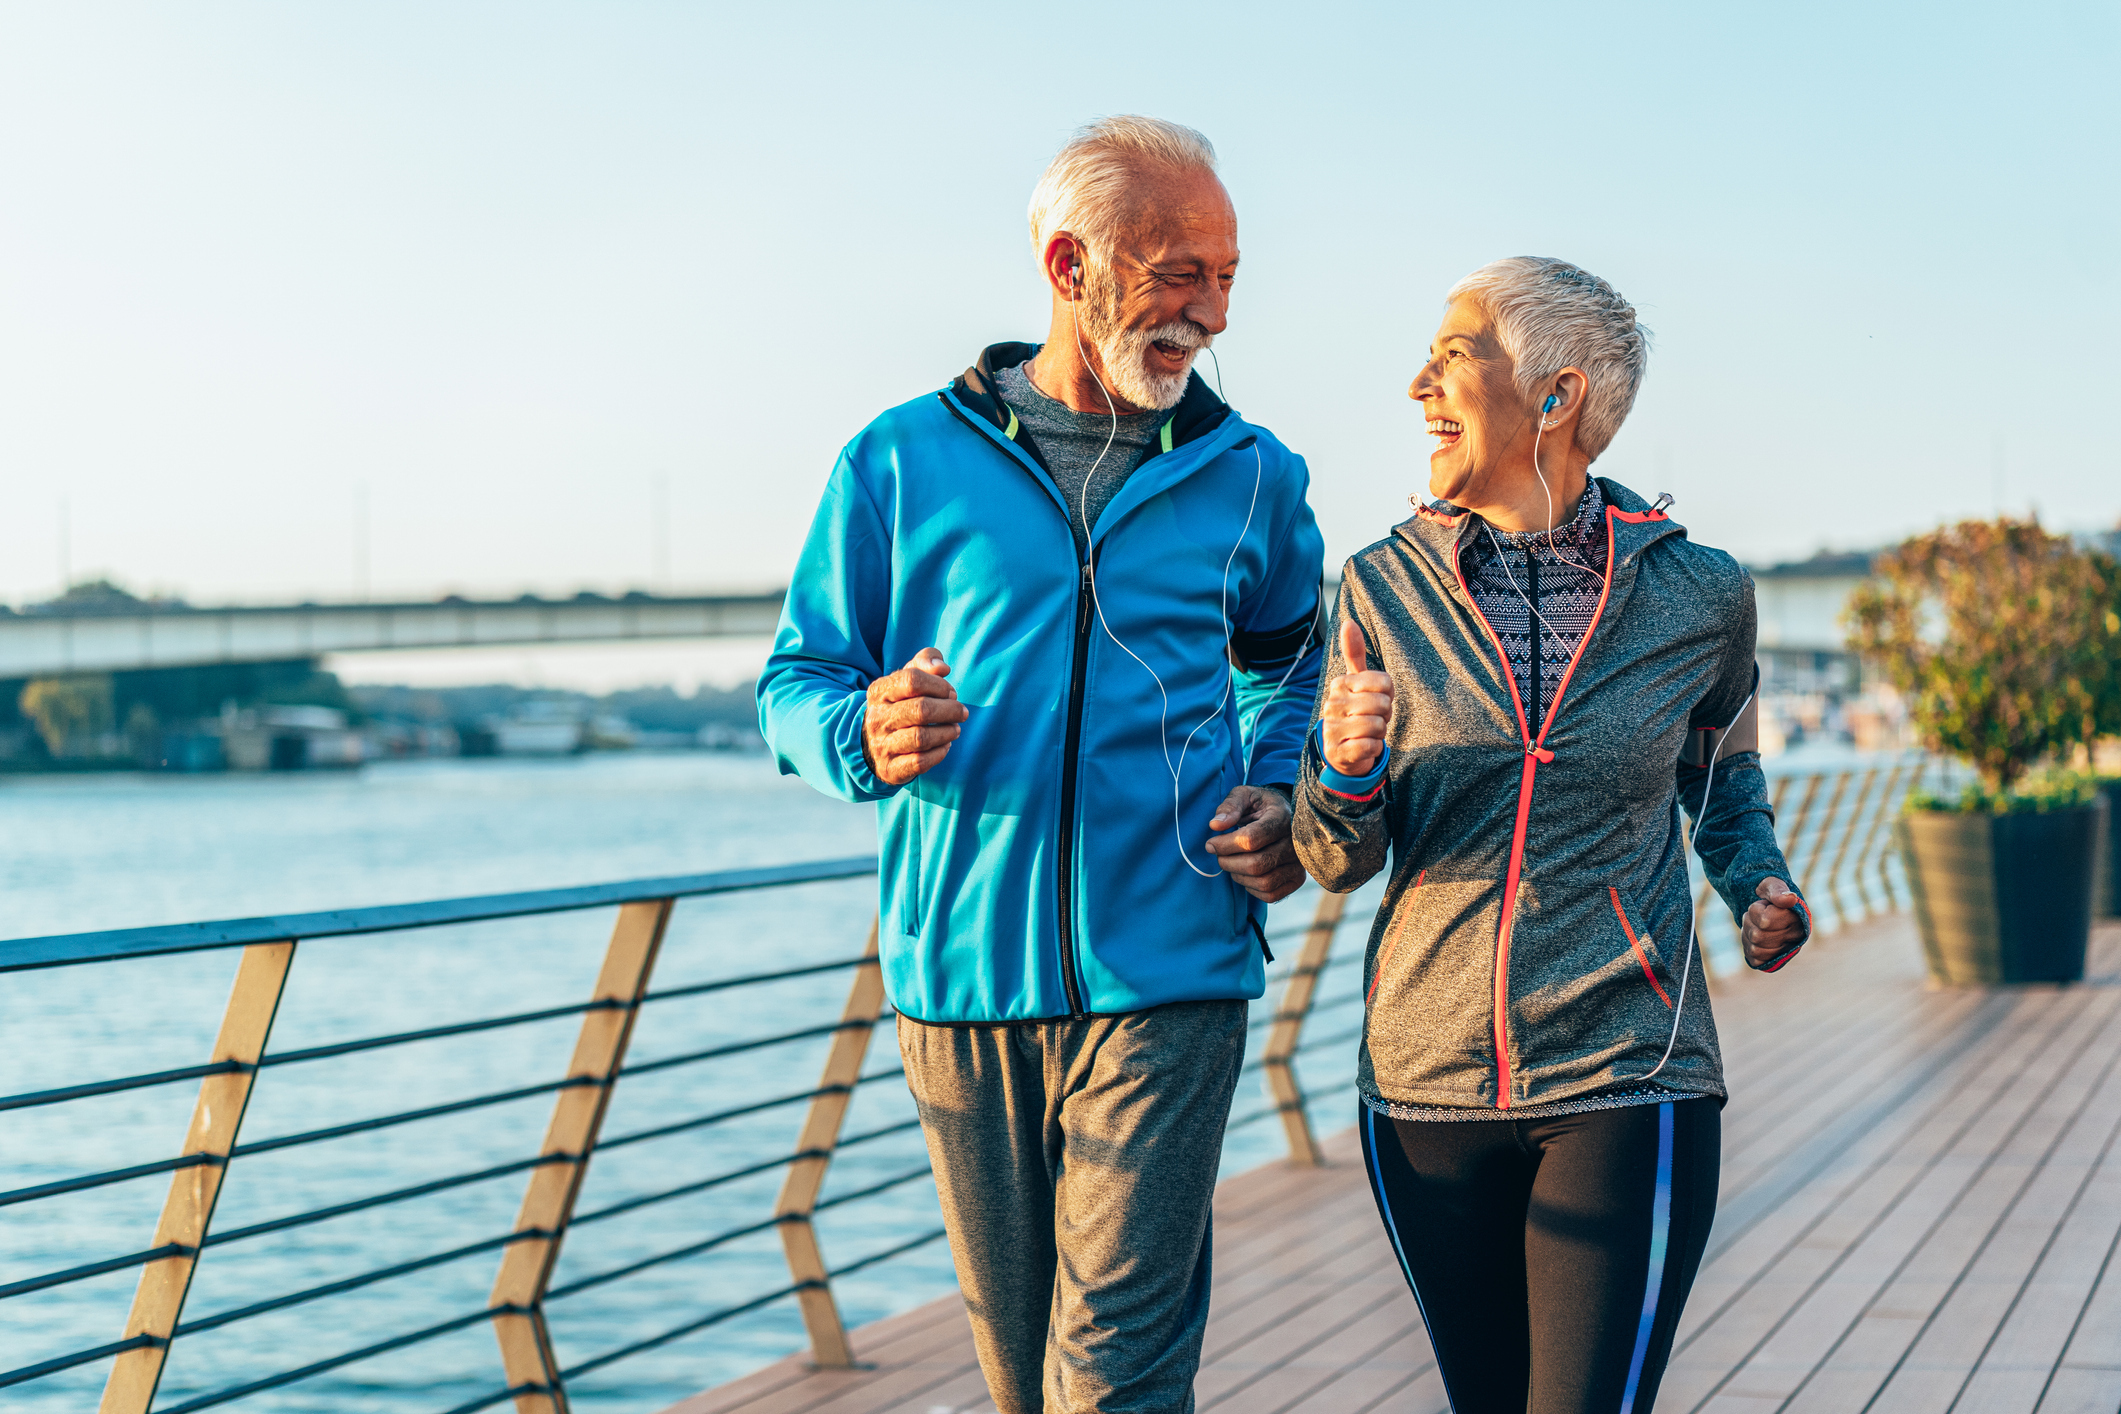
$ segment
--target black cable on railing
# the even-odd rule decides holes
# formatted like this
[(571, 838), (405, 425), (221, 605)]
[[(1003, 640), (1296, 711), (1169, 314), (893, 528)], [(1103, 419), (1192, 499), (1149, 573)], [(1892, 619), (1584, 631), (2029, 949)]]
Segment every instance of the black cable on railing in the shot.
[(649, 1257), (623, 1267), (596, 1274), (566, 1285), (548, 1289), (544, 1297), (548, 1303), (661, 1264), (701, 1254), (742, 1238), (771, 1230), (780, 1225), (780, 1219), (775, 1217), (727, 1230), (693, 1244)]
[[(813, 1283), (795, 1283), (732, 1307), (725, 1308), (648, 1338), (588, 1359), (564, 1370), (561, 1377), (564, 1383), (623, 1359), (757, 1309), (805, 1289)], [(828, 1272), (828, 1278), (836, 1279), (897, 1256), (945, 1236), (945, 1228), (936, 1228), (886, 1250), (868, 1255)]]
[(938, 1227), (886, 1250), (871, 1254), (833, 1270), (828, 1274), (834, 1278), (841, 1277), (901, 1255), (909, 1251), (946, 1236), (947, 1228)]
[(230, 1157), (240, 1157), (305, 1145), (550, 1093), (571, 1088), (593, 1087), (601, 1083), (592, 1077), (584, 1076), (494, 1093), (416, 1110), (400, 1112), (335, 1126), (236, 1145)]
[(519, 1385), (493, 1391), (447, 1410), (443, 1414), (474, 1414), (511, 1400), (519, 1396), (546, 1392), (548, 1388), (544, 1383), (526, 1382)]
[(191, 1255), (196, 1249), (183, 1244), (169, 1243), (159, 1247), (20, 1280), (0, 1286), (0, 1300), (22, 1295), (88, 1278), (145, 1264), (168, 1257)]
[(626, 1065), (617, 1074), (624, 1077), (664, 1070), (748, 1052), (797, 1041), (835, 1034), (842, 1031), (874, 1029), (875, 1022), (841, 1021), (722, 1045), (695, 1052)]
[(492, 1030), (597, 1011), (624, 1009), (624, 1003), (614, 999), (599, 1000), (495, 1017), (294, 1050), (267, 1054), (258, 1063), (261, 1068), (311, 1061), (427, 1040)]
[[(632, 1275), (648, 1268), (703, 1253), (741, 1238), (769, 1230), (786, 1222), (798, 1220), (797, 1215), (775, 1217), (717, 1234), (699, 1242), (648, 1257), (622, 1267), (599, 1273), (547, 1290), (546, 1300), (550, 1302)], [(931, 1174), (931, 1167), (926, 1163), (861, 1189), (815, 1203), (813, 1213), (866, 1198)]]
[(239, 1062), (224, 1061), (35, 1092), (0, 1097), (0, 1111), (41, 1106), (215, 1075), (241, 1072), (250, 1068)]
[(876, 959), (865, 956), (853, 957), (772, 972), (752, 974), (649, 991), (640, 999), (644, 1003), (704, 994), (750, 985), (756, 985), (851, 968)]
[(827, 1157), (872, 1140), (919, 1127), (918, 1117), (841, 1139), (832, 1149), (808, 1149), (785, 1154), (705, 1179), (624, 1200), (590, 1212), (576, 1214), (569, 1225), (576, 1226), (615, 1216), (670, 1199), (697, 1194), (725, 1184), (783, 1167), (805, 1158)]
[(212, 1247), (302, 1226), (384, 1205), (552, 1164), (574, 1162), (578, 1156), (571, 1153), (555, 1152), (493, 1166), (485, 1169), (438, 1179), (383, 1193), (223, 1231), (209, 1231), (202, 1245)]
[(117, 1342), (73, 1353), (0, 1373), (0, 1388), (40, 1378), (136, 1349), (161, 1344), (155, 1336), (139, 1335)]
[(168, 1159), (0, 1192), (0, 1207), (93, 1188), (196, 1166), (218, 1166), (227, 1162), (218, 1156), (203, 1154), (191, 1154)]
[(158, 1406), (156, 1414), (185, 1414), (223, 1404), (418, 1343), (479, 1323), (500, 1314), (524, 1314), (524, 1308), (513, 1306), (498, 1306), (484, 1309), (298, 1368), (200, 1396), (176, 1405)]
[[(562, 1371), (561, 1376), (563, 1383), (615, 1362), (753, 1311), (798, 1292), (802, 1286), (791, 1284), (734, 1306), (724, 1308), (651, 1337), (599, 1355)], [(166, 1414), (182, 1414), (182, 1411), (166, 1411)]]
[(240, 1321), (433, 1267), (526, 1240), (550, 1238), (555, 1234), (545, 1229), (524, 1229), (317, 1286), (181, 1323), (172, 1334), (174, 1338), (216, 1329)]
[(783, 1095), (599, 1141), (598, 1152), (716, 1124), (779, 1107), (827, 1095), (849, 1093), (860, 1085), (904, 1075), (903, 1065), (894, 1069), (862, 1075), (851, 1085), (829, 1085)]

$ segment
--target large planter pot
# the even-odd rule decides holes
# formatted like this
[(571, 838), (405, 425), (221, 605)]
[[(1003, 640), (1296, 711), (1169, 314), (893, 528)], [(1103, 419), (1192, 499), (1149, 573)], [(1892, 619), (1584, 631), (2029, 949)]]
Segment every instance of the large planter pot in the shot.
[(1911, 810), (1896, 826), (1912, 891), (1918, 928), (1930, 974), (1940, 984), (1953, 986), (2076, 981), (2083, 976), (2092, 912), (2095, 851), (2103, 804), (2043, 813), (1993, 815)]
[(2121, 779), (2103, 782), (2101, 789), (2107, 807), (2099, 828), (2100, 841), (2095, 866), (2096, 880), (2094, 916), (2107, 917), (2121, 915)]

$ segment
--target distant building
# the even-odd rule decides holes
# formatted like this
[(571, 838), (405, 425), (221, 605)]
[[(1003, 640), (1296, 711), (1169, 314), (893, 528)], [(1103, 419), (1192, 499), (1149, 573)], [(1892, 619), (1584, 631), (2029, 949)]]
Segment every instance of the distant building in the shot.
[(1849, 650), (1841, 617), (1856, 586), (1869, 577), (1878, 551), (1823, 551), (1806, 560), (1753, 569), (1758, 610), (1757, 650), (1765, 686), (1784, 690), (1854, 692), (1862, 685), (1861, 664)]

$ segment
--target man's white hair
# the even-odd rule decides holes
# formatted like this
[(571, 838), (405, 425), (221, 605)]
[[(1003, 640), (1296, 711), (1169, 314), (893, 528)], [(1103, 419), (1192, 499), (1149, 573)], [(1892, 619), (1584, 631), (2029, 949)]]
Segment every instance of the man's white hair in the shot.
[(1065, 230), (1079, 238), (1102, 264), (1136, 213), (1128, 205), (1129, 184), (1145, 168), (1216, 172), (1215, 149), (1201, 133), (1178, 124), (1144, 116), (1123, 115), (1103, 118), (1078, 130), (1050, 163), (1031, 198), (1028, 215), (1033, 244), (1042, 255), (1052, 235)]
[(1446, 303), (1470, 297), (1492, 318), (1500, 342), (1513, 361), (1516, 385), (1528, 400), (1564, 367), (1581, 368), (1589, 382), (1575, 440), (1594, 461), (1610, 445), (1632, 407), (1646, 371), (1651, 333), (1637, 322), (1635, 310), (1609, 283), (1570, 263), (1553, 258), (1515, 257), (1496, 261), (1469, 274), (1451, 289)]

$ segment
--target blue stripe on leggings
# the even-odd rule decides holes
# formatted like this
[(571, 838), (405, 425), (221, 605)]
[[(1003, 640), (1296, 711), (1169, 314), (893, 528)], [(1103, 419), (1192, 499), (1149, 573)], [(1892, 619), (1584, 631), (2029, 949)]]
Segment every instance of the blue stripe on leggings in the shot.
[[(1378, 1114), (1359, 1099), (1364, 1119), (1362, 1134), (1370, 1178), (1398, 1261), (1425, 1327), (1433, 1333), (1419, 1289), (1406, 1256), (1397, 1227), (1390, 1197), (1386, 1189), (1379, 1156)], [(1437, 1370), (1452, 1408), (1456, 1410), (1457, 1404), (1439, 1352), (1437, 1360)], [(1398, 1143), (1395, 1132), (1391, 1142)]]
[(1620, 1414), (1632, 1414), (1656, 1319), (1669, 1235), (1673, 1141), (1673, 1103), (1665, 1102), (1659, 1105), (1659, 1143), (1648, 1268), (1644, 1300)]
[(1390, 1196), (1386, 1189), (1380, 1163), (1378, 1159), (1377, 1113), (1364, 1104), (1366, 1155), (1369, 1161), (1371, 1182), (1379, 1198), (1388, 1233), (1398, 1261), (1419, 1308), (1422, 1303), (1396, 1226)]

